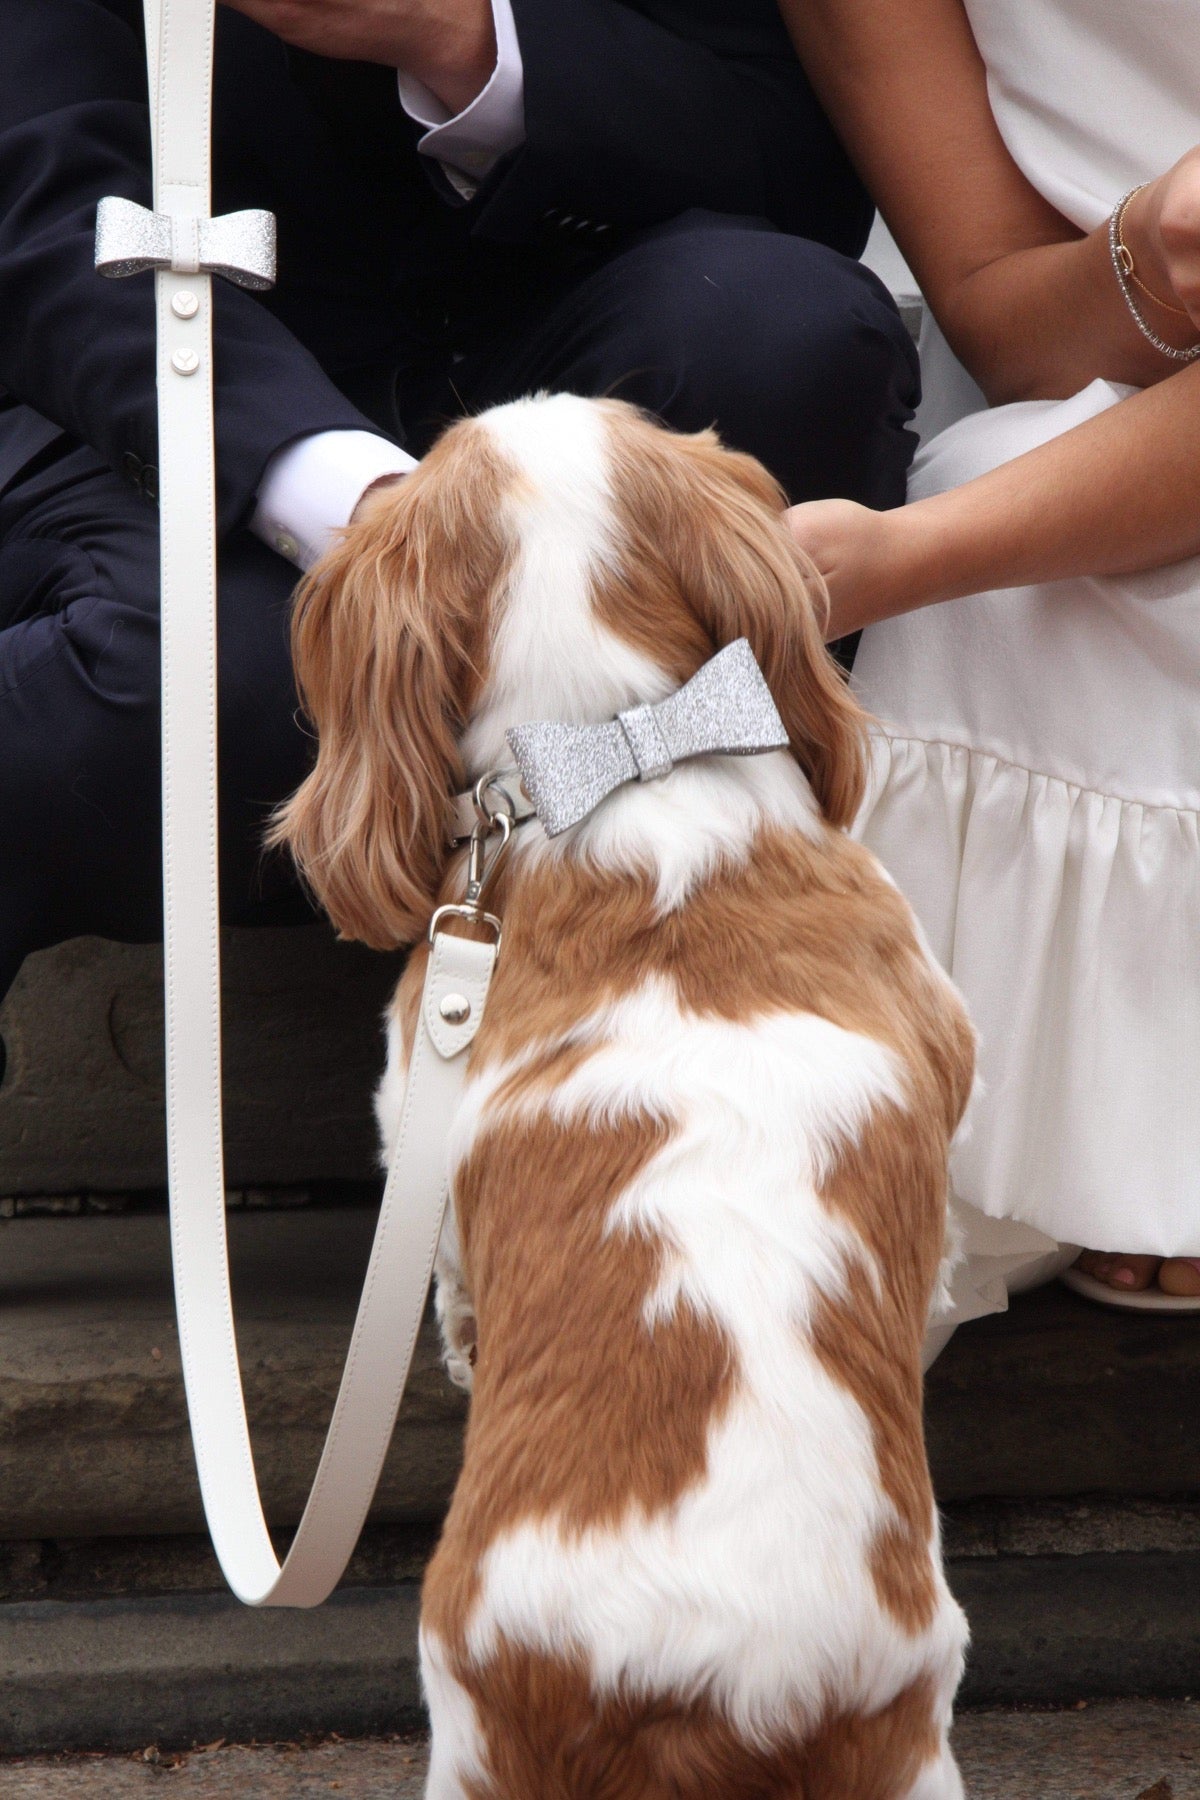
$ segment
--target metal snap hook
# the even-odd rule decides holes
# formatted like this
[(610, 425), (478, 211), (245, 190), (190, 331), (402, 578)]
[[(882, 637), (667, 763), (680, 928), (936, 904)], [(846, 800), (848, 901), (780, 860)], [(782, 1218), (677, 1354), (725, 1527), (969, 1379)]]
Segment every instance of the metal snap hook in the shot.
[[(467, 888), (465, 898), (465, 905), (481, 910), (486, 893), (490, 888), (510, 846), (513, 832), (513, 823), (510, 814), (501, 812), (492, 816), (490, 821), (477, 825), (472, 833), (468, 849)], [(501, 840), (489, 857), (488, 852), (489, 840), (498, 833)]]

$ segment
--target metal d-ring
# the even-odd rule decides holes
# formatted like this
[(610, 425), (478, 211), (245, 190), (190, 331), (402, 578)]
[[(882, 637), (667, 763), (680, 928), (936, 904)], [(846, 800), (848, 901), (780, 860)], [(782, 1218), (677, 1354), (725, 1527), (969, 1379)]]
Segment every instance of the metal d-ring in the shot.
[[(483, 774), (475, 783), (471, 794), (478, 822), (491, 829), (499, 818), (507, 816), (511, 826), (516, 824), (516, 812), (514, 800), (503, 782), (503, 771), (491, 770)], [(488, 804), (488, 795), (493, 793), (499, 797), (501, 805), (497, 808)]]
[(448, 904), (438, 908), (431, 919), (428, 931), (428, 942), (433, 944), (442, 927), (442, 921), (449, 917), (462, 918), (474, 926), (491, 931), (494, 937), (495, 947), (499, 951), (502, 934), (502, 923), (498, 917), (477, 907), (465, 904)]

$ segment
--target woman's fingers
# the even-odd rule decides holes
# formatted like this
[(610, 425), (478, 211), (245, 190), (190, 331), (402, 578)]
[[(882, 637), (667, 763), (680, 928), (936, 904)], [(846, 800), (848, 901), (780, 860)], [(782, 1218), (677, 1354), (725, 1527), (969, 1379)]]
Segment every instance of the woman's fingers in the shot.
[(907, 598), (901, 578), (903, 560), (900, 553), (904, 536), (902, 513), (882, 513), (848, 500), (826, 500), (794, 506), (787, 515), (787, 523), (800, 548), (810, 557), (826, 583), (831, 607), (825, 638), (830, 642), (920, 600)]
[(1189, 153), (1165, 178), (1158, 208), (1158, 227), (1167, 274), (1177, 302), (1200, 326), (1200, 148)]
[[(1137, 195), (1127, 208), (1123, 234), (1134, 260), (1134, 276), (1152, 324), (1170, 341), (1183, 344), (1189, 335), (1189, 320), (1200, 337), (1200, 146), (1187, 153), (1175, 166)], [(1181, 322), (1179, 308), (1188, 319)]]

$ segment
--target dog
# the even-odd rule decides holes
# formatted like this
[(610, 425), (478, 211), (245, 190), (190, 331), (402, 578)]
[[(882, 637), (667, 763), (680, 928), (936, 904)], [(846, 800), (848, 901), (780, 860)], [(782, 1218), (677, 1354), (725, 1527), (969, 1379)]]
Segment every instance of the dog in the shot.
[[(951, 1800), (963, 1793), (947, 1738), (967, 1626), (945, 1583), (921, 1421), (920, 1347), (947, 1237), (947, 1150), (972, 1088), (974, 1038), (957, 993), (925, 952), (908, 906), (872, 857), (847, 836), (867, 779), (867, 722), (823, 644), (824, 588), (785, 528), (782, 493), (762, 466), (707, 434), (676, 436), (621, 403), (541, 396), (453, 425), (405, 483), (381, 492), (303, 584), (293, 625), (296, 675), (320, 748), (277, 829), (342, 935), (385, 949), (422, 939), (435, 905), (462, 898), (462, 855), (450, 851), (454, 792), (511, 760), (504, 733), (527, 721), (597, 722), (673, 693), (724, 645), (749, 639), (785, 725), (790, 747), (759, 756), (706, 756), (615, 792), (588, 820), (550, 839), (537, 821), (519, 828), (490, 906), (503, 915), (503, 947), (451, 1136), (452, 1202), (438, 1257), (438, 1308), (451, 1375), (473, 1389), (462, 1471), (422, 1592), (421, 1664), (433, 1731), (428, 1800)], [(378, 1116), (391, 1149), (428, 951), (414, 951), (394, 999)]]

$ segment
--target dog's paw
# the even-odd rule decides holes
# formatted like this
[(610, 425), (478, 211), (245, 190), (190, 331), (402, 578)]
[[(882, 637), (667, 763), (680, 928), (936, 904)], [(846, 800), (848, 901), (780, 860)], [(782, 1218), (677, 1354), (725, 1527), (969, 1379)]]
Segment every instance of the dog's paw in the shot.
[(450, 1380), (456, 1386), (469, 1393), (473, 1388), (475, 1348), (473, 1344), (466, 1353), (456, 1348), (447, 1348), (444, 1357), (444, 1365)]
[(477, 1353), (477, 1325), (473, 1310), (460, 1294), (459, 1303), (450, 1309), (439, 1308), (443, 1348), (443, 1361), (450, 1379), (455, 1385), (467, 1392), (471, 1392)]
[(469, 1392), (472, 1386), (478, 1331), (472, 1300), (463, 1278), (456, 1245), (450, 1238), (450, 1220), (439, 1251), (435, 1297), (435, 1309), (443, 1347), (443, 1361), (452, 1383)]

